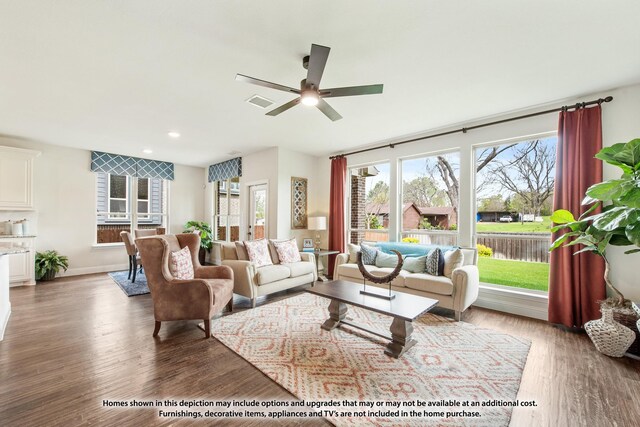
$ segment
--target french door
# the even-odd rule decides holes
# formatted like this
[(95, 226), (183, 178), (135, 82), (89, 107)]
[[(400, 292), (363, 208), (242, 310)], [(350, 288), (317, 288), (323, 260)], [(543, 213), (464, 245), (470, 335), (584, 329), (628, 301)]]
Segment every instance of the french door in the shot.
[(249, 211), (247, 233), (247, 240), (253, 240), (267, 237), (267, 185), (265, 184), (249, 185)]

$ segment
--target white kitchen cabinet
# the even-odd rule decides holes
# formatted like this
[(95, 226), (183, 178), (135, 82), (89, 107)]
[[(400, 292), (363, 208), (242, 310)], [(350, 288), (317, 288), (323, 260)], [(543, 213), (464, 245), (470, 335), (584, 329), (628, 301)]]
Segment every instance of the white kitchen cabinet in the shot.
[(9, 269), (8, 256), (0, 247), (0, 341), (3, 339), (5, 330), (11, 313), (11, 304), (9, 298)]
[(30, 271), (30, 251), (25, 253), (19, 253), (7, 255), (9, 259), (9, 281), (14, 283), (19, 282), (30, 281), (31, 276)]
[(34, 208), (33, 185), (33, 160), (41, 153), (37, 151), (10, 147), (0, 146), (0, 210), (31, 210)]
[(12, 253), (7, 255), (9, 267), (9, 280), (10, 286), (35, 285), (35, 236), (0, 236), (0, 247), (10, 247), (14, 249), (21, 249), (20, 253)]

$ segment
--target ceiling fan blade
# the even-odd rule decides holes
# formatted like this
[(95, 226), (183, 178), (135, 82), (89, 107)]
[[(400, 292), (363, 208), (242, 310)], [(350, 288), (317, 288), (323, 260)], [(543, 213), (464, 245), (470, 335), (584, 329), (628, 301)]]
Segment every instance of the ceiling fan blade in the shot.
[(293, 93), (300, 94), (300, 90), (286, 86), (254, 78), (240, 74), (236, 74), (235, 80), (239, 81), (243, 81), (249, 83), (265, 87)]
[(321, 110), (327, 117), (333, 121), (336, 121), (342, 119), (342, 116), (336, 111), (325, 101), (321, 98), (318, 101), (317, 108)]
[(358, 86), (351, 87), (347, 87), (324, 89), (320, 91), (320, 97), (334, 97), (353, 96), (364, 95), (379, 94), (383, 92), (383, 84), (376, 84), (372, 85)]
[(277, 108), (268, 112), (266, 115), (273, 116), (279, 115), (281, 113), (291, 108), (300, 103), (301, 98), (297, 98), (289, 102), (284, 104)]
[(316, 89), (319, 88), (320, 83), (330, 50), (331, 48), (319, 45), (312, 44), (311, 51), (309, 59), (307, 76), (306, 81), (308, 85), (313, 85)]

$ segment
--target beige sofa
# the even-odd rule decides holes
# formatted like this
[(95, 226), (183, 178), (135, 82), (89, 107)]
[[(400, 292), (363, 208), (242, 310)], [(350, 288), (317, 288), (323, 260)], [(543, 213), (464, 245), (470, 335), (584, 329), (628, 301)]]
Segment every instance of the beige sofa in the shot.
[(252, 307), (256, 306), (256, 298), (306, 284), (313, 285), (317, 278), (315, 258), (313, 253), (301, 253), (302, 261), (294, 263), (280, 263), (273, 245), (269, 243), (273, 265), (257, 267), (246, 257), (246, 253), (237, 247), (237, 243), (221, 243), (220, 253), (222, 265), (230, 266), (234, 273), (234, 293), (250, 298), (252, 302)]
[[(477, 265), (477, 250), (473, 248), (461, 248), (463, 255), (462, 265), (452, 270), (445, 263), (445, 271), (448, 276), (434, 276), (424, 273), (412, 273), (402, 270), (399, 276), (392, 281), (392, 290), (431, 298), (439, 301), (438, 306), (454, 310), (457, 322), (461, 319), (462, 312), (475, 302), (478, 296), (479, 282), (479, 275)], [(363, 277), (358, 268), (353, 254), (343, 253), (337, 256), (334, 272), (334, 279), (338, 279), (352, 282), (362, 285)], [(366, 265), (365, 267), (371, 274), (383, 276), (390, 273), (393, 269), (378, 267), (374, 265)], [(387, 288), (387, 285), (377, 285), (367, 281), (367, 285)]]

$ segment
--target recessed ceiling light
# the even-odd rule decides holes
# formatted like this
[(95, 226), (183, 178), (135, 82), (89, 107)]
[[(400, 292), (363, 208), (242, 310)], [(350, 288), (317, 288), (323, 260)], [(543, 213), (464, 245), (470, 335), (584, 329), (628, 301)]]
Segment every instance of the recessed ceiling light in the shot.
[(143, 153), (147, 154), (151, 154), (153, 151), (150, 149), (145, 149), (144, 148)]
[(173, 138), (178, 138), (182, 135), (179, 132), (175, 131), (170, 131), (166, 134), (170, 137)]

